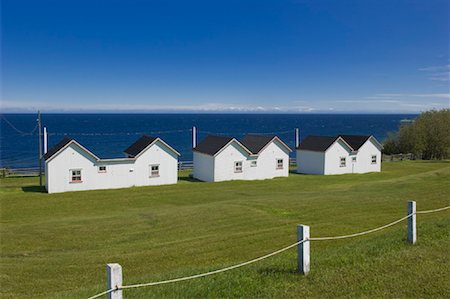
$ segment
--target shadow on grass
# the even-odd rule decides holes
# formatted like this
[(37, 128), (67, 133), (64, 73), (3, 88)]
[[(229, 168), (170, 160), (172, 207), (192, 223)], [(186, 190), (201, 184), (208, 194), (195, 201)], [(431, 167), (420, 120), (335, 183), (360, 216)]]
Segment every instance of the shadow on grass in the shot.
[(23, 192), (27, 192), (40, 193), (46, 193), (46, 190), (44, 186), (25, 186), (21, 188)]
[(289, 175), (305, 175), (307, 174), (297, 172), (297, 170), (293, 169), (291, 170), (289, 170)]
[(188, 176), (183, 176), (178, 178), (179, 181), (183, 181), (197, 183), (204, 183), (204, 181), (199, 180), (195, 178)]

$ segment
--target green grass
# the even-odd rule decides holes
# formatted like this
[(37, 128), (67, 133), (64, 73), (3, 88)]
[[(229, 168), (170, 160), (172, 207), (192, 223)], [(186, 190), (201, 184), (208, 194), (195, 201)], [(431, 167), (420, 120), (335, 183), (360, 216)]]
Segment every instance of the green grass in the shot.
[[(243, 181), (216, 183), (193, 182), (187, 179), (187, 173), (181, 173), (178, 185), (55, 194), (46, 194), (37, 186), (38, 178), (10, 178), (0, 180), (1, 214), (1, 298), (83, 298), (105, 290), (105, 264), (111, 262), (120, 263), (123, 268), (125, 284), (148, 282), (195, 274), (239, 263), (268, 253), (295, 242), (297, 223), (311, 225), (311, 237), (348, 234), (376, 227), (406, 216), (406, 200), (416, 200), (418, 211), (450, 205), (450, 162), (405, 161), (383, 164), (383, 172), (363, 175), (315, 176), (291, 174), (289, 178), (247, 182)], [(311, 244), (311, 273), (305, 277), (296, 273), (296, 249), (291, 250), (257, 263), (217, 275), (186, 282), (123, 291), (126, 298), (274, 297), (279, 298), (320, 297), (450, 297), (450, 211), (418, 216), (418, 243), (413, 246), (406, 243), (406, 222), (373, 234), (346, 240), (315, 242)]]

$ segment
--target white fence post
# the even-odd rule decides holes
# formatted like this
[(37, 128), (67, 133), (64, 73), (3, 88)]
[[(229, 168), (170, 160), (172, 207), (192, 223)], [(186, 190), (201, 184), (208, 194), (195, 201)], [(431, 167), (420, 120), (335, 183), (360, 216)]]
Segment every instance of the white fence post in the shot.
[[(118, 287), (122, 286), (122, 268), (119, 264), (115, 263), (110, 263), (112, 264), (107, 264), (107, 290), (111, 289), (115, 289)], [(122, 290), (115, 290), (107, 294), (107, 298), (110, 299), (122, 299)]]
[(416, 202), (414, 201), (408, 201), (407, 210), (407, 215), (411, 215), (408, 218), (408, 225), (407, 238), (409, 243), (414, 244), (415, 244), (417, 239), (416, 222)]
[(297, 240), (298, 242), (302, 240), (307, 240), (297, 245), (298, 253), (298, 271), (303, 274), (306, 275), (309, 273), (310, 269), (310, 243), (309, 239), (310, 235), (310, 227), (305, 225), (298, 225), (297, 228)]

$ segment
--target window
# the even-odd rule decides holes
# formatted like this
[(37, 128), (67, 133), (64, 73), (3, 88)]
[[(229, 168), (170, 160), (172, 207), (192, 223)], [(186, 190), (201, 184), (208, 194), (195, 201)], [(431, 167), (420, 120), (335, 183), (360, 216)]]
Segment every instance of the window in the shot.
[(150, 165), (150, 177), (159, 177), (159, 165)]
[(106, 173), (107, 171), (106, 170), (106, 166), (99, 166), (98, 168), (98, 172), (101, 173)]
[(352, 162), (354, 162), (354, 164), (357, 160), (357, 158), (356, 157), (352, 157)]
[(237, 173), (241, 173), (242, 171), (242, 161), (236, 161), (238, 162), (234, 162), (234, 172)]
[(251, 161), (251, 162), (250, 166), (253, 167), (257, 167), (257, 161), (255, 160), (256, 161)]
[(74, 183), (80, 183), (82, 182), (81, 169), (72, 169), (74, 170), (70, 170), (71, 178), (71, 182)]
[(345, 167), (346, 165), (346, 158), (344, 157), (340, 157), (340, 167)]
[(277, 159), (276, 169), (283, 169), (283, 159)]
[(372, 155), (371, 158), (371, 163), (373, 164), (377, 164), (377, 155)]

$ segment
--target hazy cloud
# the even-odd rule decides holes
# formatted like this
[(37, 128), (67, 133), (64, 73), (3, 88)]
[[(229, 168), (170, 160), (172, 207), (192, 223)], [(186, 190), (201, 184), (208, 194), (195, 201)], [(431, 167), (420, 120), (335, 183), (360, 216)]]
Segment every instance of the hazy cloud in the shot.
[(119, 111), (128, 112), (204, 112), (233, 113), (274, 112), (286, 113), (293, 112), (310, 112), (316, 110), (308, 106), (273, 106), (269, 105), (265, 106), (261, 105), (239, 104), (217, 103), (216, 102), (188, 105), (166, 105), (144, 104), (81, 104), (83, 105), (61, 103), (57, 105), (50, 103), (23, 101), (3, 101), (1, 105), (4, 112), (32, 112), (39, 110), (50, 112), (86, 112), (90, 111), (99, 112), (121, 112)]
[(448, 65), (436, 66), (432, 66), (420, 68), (418, 70), (426, 73), (426, 75), (430, 80), (439, 81), (450, 81), (450, 64), (446, 64)]

